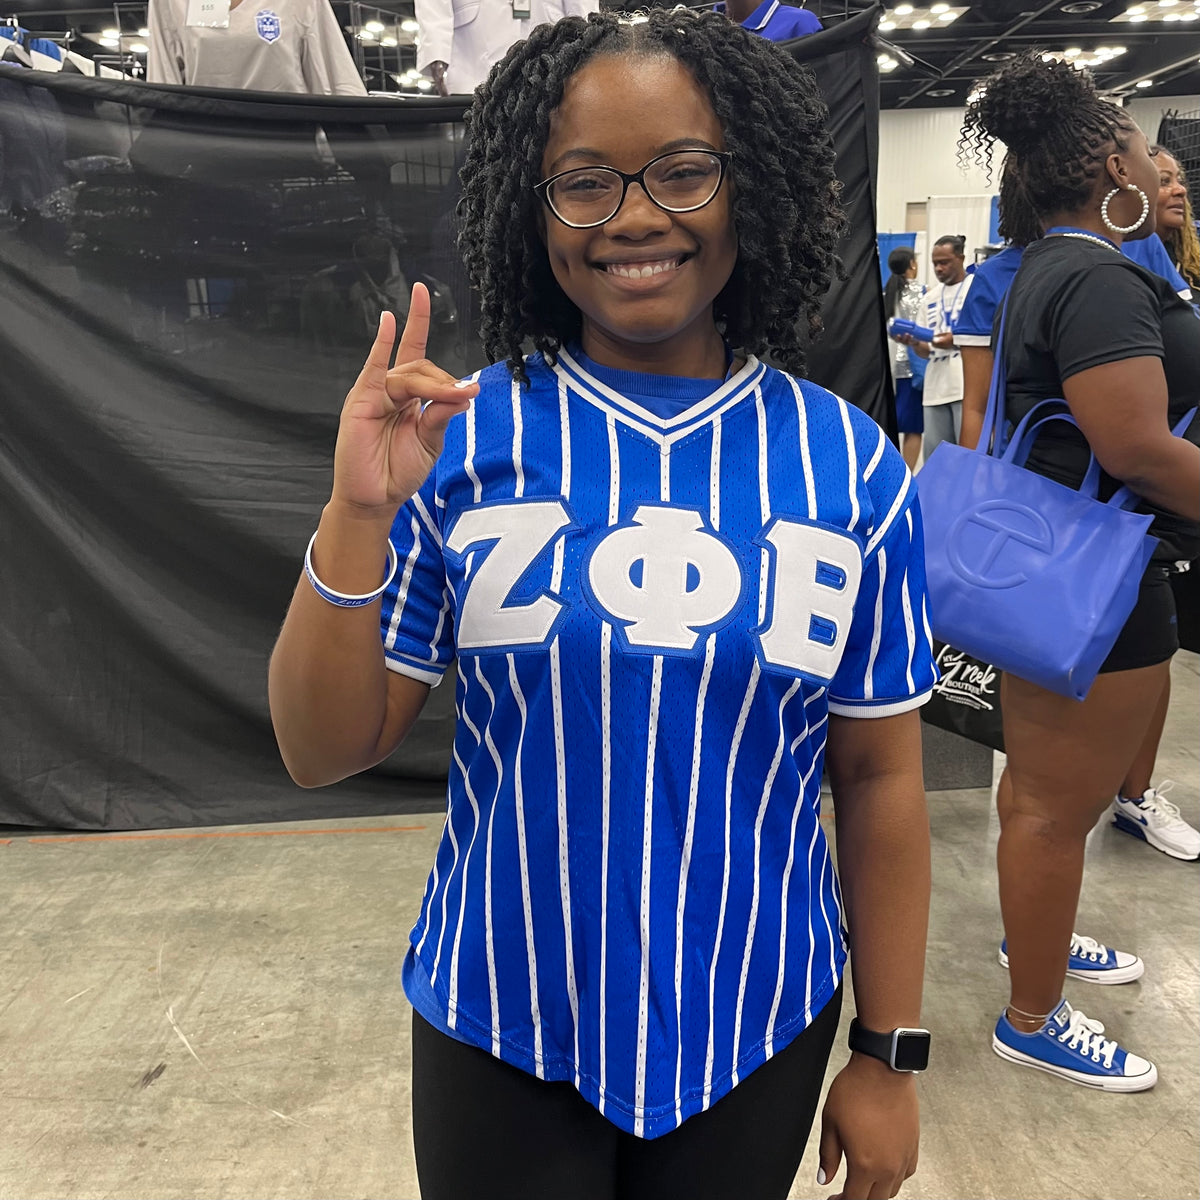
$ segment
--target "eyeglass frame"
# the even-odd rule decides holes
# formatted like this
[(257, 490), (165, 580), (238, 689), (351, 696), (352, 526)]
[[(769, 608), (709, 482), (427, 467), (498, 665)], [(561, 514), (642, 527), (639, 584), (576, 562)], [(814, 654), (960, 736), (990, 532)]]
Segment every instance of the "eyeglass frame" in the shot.
[[(686, 147), (667, 151), (652, 158), (636, 173), (628, 174), (606, 164), (600, 164), (590, 167), (570, 167), (530, 187), (539, 196), (552, 214), (566, 227), (574, 229), (589, 229), (601, 226), (614, 219), (621, 210), (631, 184), (638, 183), (647, 199), (662, 211), (672, 214), (680, 214), (698, 211), (711, 203), (719, 193), (728, 174), (733, 156), (731, 152), (713, 150), (706, 147)], [(656, 200), (646, 186), (644, 176), (650, 168), (667, 157), (688, 153), (705, 154), (718, 160), (720, 173), (717, 184), (710, 196), (700, 204), (685, 208), (670, 208)], [(606, 170), (622, 179), (622, 194), (613, 212), (601, 220), (582, 225), (572, 224), (560, 215), (549, 198), (549, 189), (558, 180), (574, 172), (588, 170)]]

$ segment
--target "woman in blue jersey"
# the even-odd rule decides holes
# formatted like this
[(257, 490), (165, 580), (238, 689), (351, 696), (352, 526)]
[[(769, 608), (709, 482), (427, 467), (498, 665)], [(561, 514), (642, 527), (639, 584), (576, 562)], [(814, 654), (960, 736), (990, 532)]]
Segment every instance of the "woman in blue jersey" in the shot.
[[(298, 783), (317, 787), (377, 763), (398, 744), (455, 657), (457, 716), (445, 827), (402, 972), (413, 1015), (413, 1128), (423, 1197), (785, 1198), (805, 1147), (836, 1030), (847, 949), (853, 955), (857, 1025), (823, 1112), (820, 1183), (846, 1165), (845, 1197), (892, 1197), (917, 1163), (916, 1071), (924, 1065), (929, 1035), (918, 1029), (930, 874), (917, 711), (933, 684), (915, 489), (898, 453), (865, 414), (805, 380), (799, 321), (815, 332), (842, 225), (826, 117), (811, 76), (784, 52), (716, 14), (656, 11), (634, 19), (605, 13), (541, 28), (498, 64), (473, 105), (460, 211), (462, 252), (482, 300), (484, 344), (496, 365), (459, 382), (423, 358), (429, 301), (418, 285), (393, 369), (390, 313), (341, 414), (333, 486), (271, 664), (270, 703), (283, 758)], [(840, 884), (821, 823), (822, 768), (828, 769), (836, 805)], [(766, 367), (767, 351), (794, 373)]]
[[(1044, 236), (1028, 245), (1008, 292), (1001, 354), (1006, 372), (1005, 416), (1017, 422), (1045, 399), (1063, 399), (1077, 425), (1054, 421), (1038, 435), (1024, 467), (1078, 489), (1094, 457), (1102, 469), (1101, 496), (1108, 497), (1124, 482), (1138, 495), (1160, 543), (1141, 581), (1138, 600), (1084, 702), (1067, 699), (1006, 673), (1002, 698), (1007, 765), (996, 795), (1001, 827), (997, 859), (1005, 938), (1000, 957), (1010, 971), (1010, 1000), (995, 1025), (992, 1046), (1000, 1057), (1095, 1089), (1129, 1093), (1154, 1087), (1158, 1072), (1151, 1060), (1127, 1050), (1063, 996), (1066, 976), (1107, 984), (1131, 981), (1143, 974), (1141, 959), (1091, 943), (1081, 965), (1074, 929), (1088, 834), (1113, 800), (1151, 725), (1179, 643), (1169, 565), (1200, 553), (1200, 427), (1192, 415), (1200, 399), (1200, 324), (1170, 282), (1132, 261), (1121, 249), (1153, 233), (1158, 174), (1145, 136), (1124, 111), (1099, 97), (1090, 74), (1030, 52), (989, 79), (967, 109), (962, 144), (983, 158), (996, 140), (1007, 145), (1005, 171), (1018, 178)], [(1117, 802), (1117, 814), (1143, 828), (1170, 815), (1150, 797)]]

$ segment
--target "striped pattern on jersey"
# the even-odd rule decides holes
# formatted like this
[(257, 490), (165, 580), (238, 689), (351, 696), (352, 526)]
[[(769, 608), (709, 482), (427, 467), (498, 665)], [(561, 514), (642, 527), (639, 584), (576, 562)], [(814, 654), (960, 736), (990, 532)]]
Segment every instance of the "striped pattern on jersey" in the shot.
[(664, 421), (596, 380), (565, 352), (554, 367), (531, 355), (528, 388), (513, 383), (502, 364), (484, 370), (470, 413), (452, 421), (438, 466), (392, 527), (401, 567), (382, 607), (383, 642), (389, 667), (433, 684), (458, 655), (457, 714), (446, 825), (411, 940), (454, 1034), (543, 1079), (568, 1080), (612, 1122), (640, 1137), (658, 1137), (716, 1101), (807, 1026), (837, 988), (845, 957), (839, 891), (820, 817), (820, 780), (830, 713), (881, 717), (922, 704), (936, 679), (926, 607), (920, 521), (913, 483), (899, 455), (868, 416), (821, 389), (750, 359), (741, 371), (683, 413)]

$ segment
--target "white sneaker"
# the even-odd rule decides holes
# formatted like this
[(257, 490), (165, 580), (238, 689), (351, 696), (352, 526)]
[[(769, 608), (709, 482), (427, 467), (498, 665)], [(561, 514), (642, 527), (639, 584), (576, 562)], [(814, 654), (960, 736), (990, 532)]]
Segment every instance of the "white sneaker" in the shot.
[(1114, 823), (1117, 828), (1143, 840), (1168, 855), (1181, 860), (1194, 860), (1200, 857), (1200, 832), (1182, 819), (1178, 807), (1162, 797), (1174, 786), (1173, 781), (1166, 780), (1156, 788), (1148, 788), (1139, 799), (1128, 799), (1119, 795), (1115, 797), (1112, 810)]

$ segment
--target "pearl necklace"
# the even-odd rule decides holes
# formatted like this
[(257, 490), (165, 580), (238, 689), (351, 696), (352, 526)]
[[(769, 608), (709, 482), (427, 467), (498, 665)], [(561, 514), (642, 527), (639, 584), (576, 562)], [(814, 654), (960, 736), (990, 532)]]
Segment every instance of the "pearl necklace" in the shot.
[(1120, 249), (1102, 237), (1080, 232), (1066, 232), (1047, 235), (1057, 237), (1068, 237), (1091, 242), (1102, 246), (1108, 249), (1121, 253)]

